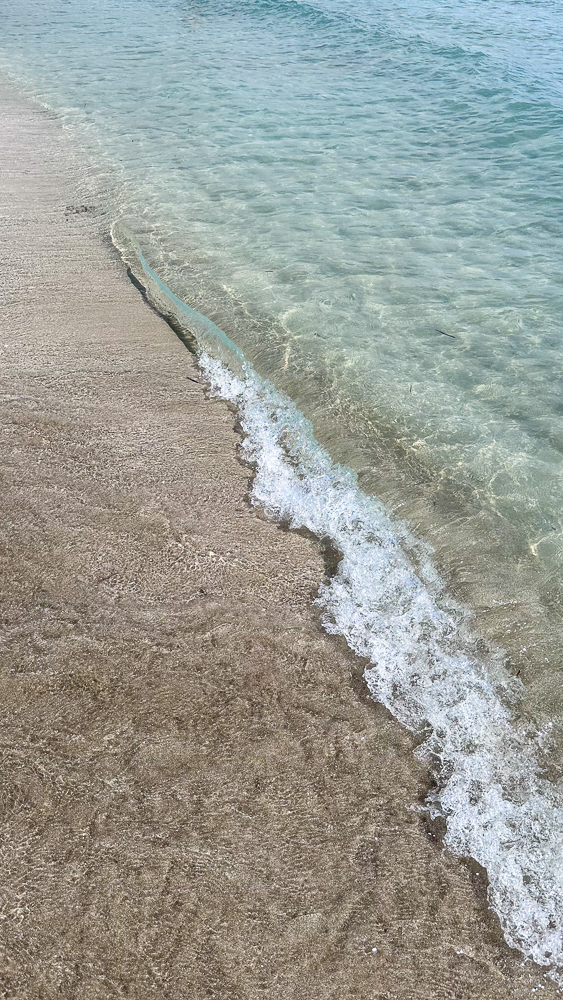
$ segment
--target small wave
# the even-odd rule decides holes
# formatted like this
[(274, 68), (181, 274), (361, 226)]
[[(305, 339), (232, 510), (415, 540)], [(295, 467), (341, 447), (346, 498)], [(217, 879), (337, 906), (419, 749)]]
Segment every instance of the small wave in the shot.
[[(430, 552), (399, 522), (393, 521), (380, 502), (360, 491), (353, 471), (335, 464), (315, 439), (311, 425), (290, 400), (254, 372), (242, 353), (216, 325), (178, 299), (156, 275), (136, 247), (137, 275), (142, 274), (149, 298), (167, 315), (170, 311), (194, 333), (199, 345), (199, 364), (216, 394), (237, 406), (243, 433), (242, 451), (255, 470), (251, 497), (269, 516), (332, 541), (342, 555), (335, 577), (321, 586), (316, 601), (322, 607), (325, 631), (344, 636), (350, 648), (370, 662), (364, 674), (370, 693), (408, 729), (422, 736), (416, 753), (428, 762), (437, 782), (426, 803), (430, 816), (446, 820), (445, 843), (455, 854), (476, 860), (487, 871), (489, 903), (499, 918), (507, 942), (539, 965), (548, 967), (552, 978), (563, 987), (563, 800), (561, 789), (541, 776), (535, 743), (518, 729), (514, 709), (524, 688), (504, 668), (502, 650), (480, 655), (470, 631), (468, 612), (449, 599), (433, 566)], [(131, 266), (134, 241), (122, 232), (117, 243)]]
[(540, 965), (549, 966), (554, 979), (563, 986), (563, 844), (563, 802), (558, 788), (540, 777), (533, 745), (514, 725), (511, 709), (518, 695), (518, 684), (504, 669), (498, 653), (483, 663), (470, 653), (473, 645), (462, 610), (447, 600), (427, 554), (404, 527), (392, 521), (380, 504), (360, 491), (352, 471), (334, 465), (326, 452), (315, 442), (310, 425), (292, 404), (247, 367), (242, 377), (233, 375), (226, 366), (203, 352), (199, 363), (217, 394), (235, 404), (240, 412), (245, 457), (256, 467), (251, 499), (271, 516), (332, 540), (343, 555), (335, 577), (320, 588), (317, 602), (324, 610), (324, 628), (330, 633), (343, 635), (352, 650), (371, 661), (364, 674), (370, 692), (406, 727), (425, 736), (417, 753), (432, 765), (437, 784), (427, 803), (430, 814), (447, 820), (446, 845), (457, 854), (475, 859), (489, 874), (489, 902), (500, 920), (507, 942)]

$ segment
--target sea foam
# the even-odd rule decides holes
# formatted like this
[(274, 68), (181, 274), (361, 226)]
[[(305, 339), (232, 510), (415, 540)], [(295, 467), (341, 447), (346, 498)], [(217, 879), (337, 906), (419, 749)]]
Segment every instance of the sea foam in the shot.
[(541, 776), (534, 742), (518, 728), (513, 709), (523, 689), (504, 669), (501, 651), (477, 655), (466, 612), (449, 600), (432, 565), (430, 552), (399, 522), (393, 521), (380, 503), (360, 490), (353, 472), (335, 464), (314, 439), (311, 425), (293, 404), (247, 365), (235, 376), (226, 365), (202, 351), (200, 364), (215, 393), (238, 407), (243, 434), (242, 451), (255, 470), (251, 497), (271, 516), (330, 540), (342, 554), (335, 576), (320, 587), (317, 602), (323, 609), (326, 632), (344, 636), (350, 648), (370, 661), (364, 675), (369, 691), (405, 726), (422, 737), (417, 753), (431, 764), (437, 783), (426, 804), (431, 816), (446, 820), (445, 842), (454, 853), (475, 859), (488, 872), (488, 900), (499, 918), (507, 943), (541, 966), (548, 966), (555, 981), (563, 986), (563, 797), (559, 788)]
[(328, 633), (342, 635), (351, 649), (370, 662), (363, 675), (371, 695), (421, 740), (415, 753), (428, 763), (436, 780), (425, 806), (432, 819), (441, 817), (446, 823), (445, 843), (455, 854), (476, 860), (487, 871), (489, 903), (498, 916), (507, 943), (547, 970), (556, 983), (563, 988), (563, 789), (542, 777), (538, 743), (519, 725), (516, 710), (524, 685), (505, 670), (503, 650), (484, 650), (471, 633), (469, 611), (450, 599), (433, 565), (431, 549), (414, 537), (405, 524), (393, 519), (378, 500), (362, 492), (351, 469), (335, 464), (315, 438), (312, 426), (293, 402), (254, 370), (242, 352), (218, 326), (177, 297), (147, 263), (130, 229), (121, 223), (112, 228), (113, 240), (154, 306), (181, 326), (214, 393), (235, 405), (240, 417), (243, 456), (255, 468), (250, 498), (271, 517), (330, 541), (342, 555), (335, 575), (320, 587), (316, 602), (323, 610), (323, 624)]

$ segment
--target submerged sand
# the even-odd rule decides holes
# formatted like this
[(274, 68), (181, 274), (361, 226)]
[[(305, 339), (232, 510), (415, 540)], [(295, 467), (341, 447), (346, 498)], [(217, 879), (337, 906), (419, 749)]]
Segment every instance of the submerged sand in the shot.
[(89, 205), (86, 185), (57, 119), (4, 86), (0, 90), (1, 521), (0, 526), (2, 761), (0, 776), (0, 996), (22, 1000), (128, 997), (178, 1000), (280, 998), (399, 1000), (514, 998), (555, 995), (555, 987), (504, 944), (495, 917), (487, 910), (483, 876), (445, 852), (416, 809), (427, 788), (428, 774), (414, 758), (411, 736), (365, 696), (360, 664), (343, 644), (325, 635), (310, 604), (325, 571), (316, 543), (266, 521), (247, 501), (250, 470), (238, 461), (234, 414), (221, 402), (209, 398), (193, 359), (165, 322), (144, 303), (106, 235), (107, 221)]

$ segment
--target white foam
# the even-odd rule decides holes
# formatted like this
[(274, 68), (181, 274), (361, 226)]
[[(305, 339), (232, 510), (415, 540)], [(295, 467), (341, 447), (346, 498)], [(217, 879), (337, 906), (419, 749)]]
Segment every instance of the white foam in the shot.
[(549, 966), (552, 977), (563, 986), (563, 798), (561, 789), (540, 776), (534, 745), (518, 728), (511, 711), (522, 687), (505, 671), (499, 651), (482, 660), (476, 655), (465, 612), (446, 597), (427, 551), (400, 523), (392, 521), (381, 504), (360, 491), (352, 471), (335, 465), (315, 440), (309, 423), (294, 406), (246, 365), (240, 378), (203, 352), (199, 362), (216, 393), (237, 405), (244, 435), (243, 452), (256, 469), (251, 499), (273, 517), (331, 539), (343, 555), (335, 577), (320, 588), (317, 601), (323, 608), (326, 631), (344, 636), (350, 648), (371, 662), (364, 675), (372, 696), (385, 705), (402, 724), (425, 737), (417, 752), (434, 766), (437, 787), (428, 800), (430, 815), (443, 817), (447, 823), (446, 844), (457, 854), (473, 858), (488, 871), (490, 904), (499, 917), (507, 942), (539, 965)]

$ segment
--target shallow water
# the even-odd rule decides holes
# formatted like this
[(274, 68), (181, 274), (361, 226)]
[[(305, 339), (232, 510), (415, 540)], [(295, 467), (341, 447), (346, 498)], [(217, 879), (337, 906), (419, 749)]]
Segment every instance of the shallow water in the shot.
[[(357, 472), (359, 485), (430, 544), (446, 590), (473, 610), (473, 633), (508, 651), (507, 667), (525, 681), (525, 697), (511, 723), (538, 755), (551, 782), (543, 791), (550, 852), (542, 876), (559, 868), (556, 812), (563, 752), (561, 664), (563, 529), (562, 287), (558, 252), (562, 235), (563, 83), (560, 12), (554, 2), (391, 3), (285, 0), (189, 3), (59, 4), (47, 0), (4, 7), (0, 67), (59, 112), (95, 157), (104, 198), (136, 234), (148, 261), (177, 294), (215, 321), (242, 348), (256, 371), (295, 401), (332, 457)], [(457, 850), (479, 855), (468, 834), (460, 835)], [(442, 601), (443, 587), (428, 578), (425, 592)], [(527, 912), (513, 936), (525, 950)], [(408, 656), (426, 660), (418, 632)], [(465, 806), (460, 802), (448, 812), (451, 830)], [(467, 644), (457, 619), (459, 655)], [(396, 592), (410, 600), (407, 577)], [(412, 547), (396, 526), (399, 547)], [(375, 572), (366, 554), (362, 574)]]

